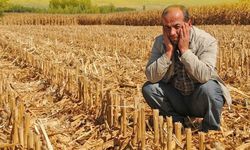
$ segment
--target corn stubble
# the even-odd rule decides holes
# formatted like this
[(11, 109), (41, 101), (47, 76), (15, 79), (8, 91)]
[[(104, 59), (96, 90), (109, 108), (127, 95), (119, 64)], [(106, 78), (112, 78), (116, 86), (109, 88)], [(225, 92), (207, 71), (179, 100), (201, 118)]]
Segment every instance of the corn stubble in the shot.
[[(58, 149), (62, 148), (73, 149), (77, 148), (94, 149), (123, 148), (138, 149), (190, 149), (194, 148), (205, 149), (211, 149), (219, 146), (225, 148), (246, 147), (245, 143), (249, 143), (250, 136), (249, 108), (249, 96), (250, 57), (249, 26), (227, 26), (213, 25), (199, 26), (218, 38), (219, 46), (217, 65), (217, 69), (222, 78), (236, 89), (232, 91), (233, 103), (231, 109), (225, 107), (222, 116), (222, 131), (217, 132), (213, 131), (206, 134), (198, 132), (194, 129), (182, 129), (181, 124), (172, 124), (172, 118), (162, 118), (157, 110), (151, 110), (145, 103), (140, 91), (142, 85), (146, 80), (144, 72), (154, 38), (161, 33), (161, 27), (103, 26), (20, 26), (10, 25), (8, 26), (0, 26), (1, 60), (11, 61), (10, 65), (15, 65), (22, 69), (36, 69), (38, 79), (44, 78), (44, 87), (39, 87), (39, 91), (45, 91), (44, 95), (51, 95), (40, 100), (46, 99), (46, 105), (37, 109), (40, 103), (24, 98), (28, 95), (33, 96), (35, 92), (30, 92), (20, 98), (20, 91), (14, 91), (9, 86), (13, 78), (9, 77), (7, 72), (2, 71), (0, 81), (0, 100), (1, 108), (7, 108), (3, 120), (9, 122), (5, 130), (1, 128), (0, 133), (5, 138), (0, 138), (0, 148), (9, 147), (19, 147), (39, 149)], [(30, 81), (36, 77), (29, 77), (26, 82)], [(149, 120), (153, 115), (153, 125)], [(51, 128), (57, 123), (58, 128)], [(49, 94), (46, 90), (51, 90)]]

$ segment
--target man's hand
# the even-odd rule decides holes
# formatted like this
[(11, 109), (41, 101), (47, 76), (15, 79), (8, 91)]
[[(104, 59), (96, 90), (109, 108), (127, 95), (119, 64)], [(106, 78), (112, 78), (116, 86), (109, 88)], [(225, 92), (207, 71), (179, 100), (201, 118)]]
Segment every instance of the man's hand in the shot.
[(174, 48), (168, 37), (166, 32), (165, 31), (163, 27), (163, 43), (165, 44), (166, 48), (166, 54), (169, 59), (171, 59), (173, 55), (174, 51)]
[(181, 53), (182, 54), (189, 49), (189, 40), (190, 34), (189, 35), (190, 31), (191, 26), (187, 23), (184, 23), (184, 24), (181, 29), (180, 32), (180, 37), (178, 45), (178, 47)]

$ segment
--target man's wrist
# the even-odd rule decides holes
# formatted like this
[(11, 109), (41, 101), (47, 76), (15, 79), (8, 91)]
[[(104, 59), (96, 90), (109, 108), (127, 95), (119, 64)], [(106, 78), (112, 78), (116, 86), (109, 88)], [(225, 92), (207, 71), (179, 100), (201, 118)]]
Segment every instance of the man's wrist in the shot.
[(188, 49), (187, 47), (187, 49), (185, 48), (183, 49), (179, 49), (181, 53), (182, 56)]
[(174, 51), (168, 51), (167, 50), (166, 55), (170, 60), (172, 58), (173, 52)]
[(190, 53), (191, 52), (192, 54), (191, 49), (189, 49), (187, 50), (182, 54), (181, 55), (181, 61), (187, 59), (189, 55), (190, 56), (189, 52)]

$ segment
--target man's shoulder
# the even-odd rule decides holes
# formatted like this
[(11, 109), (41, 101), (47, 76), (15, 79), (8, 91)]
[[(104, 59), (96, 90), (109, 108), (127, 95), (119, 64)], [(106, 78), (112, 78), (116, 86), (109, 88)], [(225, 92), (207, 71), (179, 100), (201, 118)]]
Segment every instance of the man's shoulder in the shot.
[(157, 36), (153, 39), (157, 42), (162, 42), (163, 40), (163, 34), (161, 34)]
[(210, 42), (216, 41), (216, 38), (209, 33), (204, 30), (201, 29), (197, 27), (193, 26), (192, 29), (193, 27), (193, 34), (192, 32), (194, 40), (197, 41), (201, 41), (199, 42), (205, 41), (207, 42), (212, 41)]
[(162, 34), (157, 36), (154, 38), (154, 47), (158, 47), (156, 48), (161, 49), (161, 47), (163, 43), (163, 35)]

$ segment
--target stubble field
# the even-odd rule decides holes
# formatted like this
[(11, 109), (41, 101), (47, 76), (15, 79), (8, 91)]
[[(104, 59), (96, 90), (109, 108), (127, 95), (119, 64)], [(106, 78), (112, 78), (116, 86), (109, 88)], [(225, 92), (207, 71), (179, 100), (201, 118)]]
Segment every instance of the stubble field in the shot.
[[(0, 110), (1, 115), (0, 126), (0, 144), (7, 146), (26, 147), (32, 146), (37, 148), (50, 149), (50, 144), (56, 149), (106, 149), (123, 148), (134, 149), (140, 148), (151, 149), (162, 149), (170, 145), (166, 142), (170, 139), (171, 147), (188, 148), (186, 133), (183, 131), (180, 140), (173, 133), (173, 138), (168, 136), (172, 128), (166, 121), (159, 121), (159, 142), (155, 142), (155, 131), (148, 121), (153, 112), (145, 103), (140, 91), (143, 84), (146, 80), (144, 73), (146, 64), (150, 54), (154, 38), (161, 33), (161, 26), (135, 26), (96, 25), (88, 26), (63, 26), (1, 25), (0, 30), (0, 63)], [(219, 42), (219, 49), (217, 63), (217, 69), (221, 77), (229, 86), (233, 100), (233, 104), (230, 109), (226, 105), (222, 114), (222, 131), (212, 131), (205, 135), (203, 143), (207, 149), (222, 147), (232, 149), (242, 146), (249, 146), (250, 140), (250, 123), (249, 119), (250, 87), (250, 26), (220, 25), (197, 26), (205, 30), (217, 38)], [(199, 148), (201, 140), (197, 131), (192, 126), (192, 148)]]

